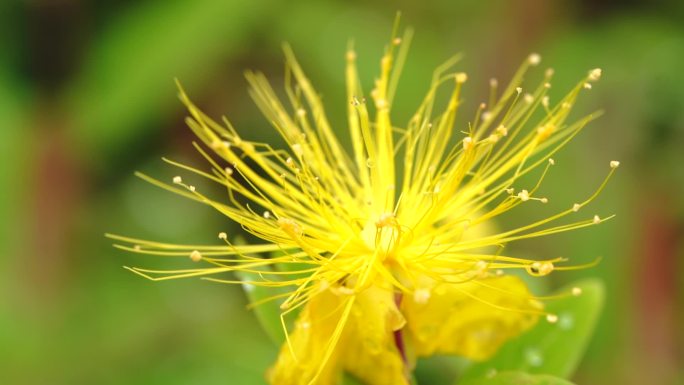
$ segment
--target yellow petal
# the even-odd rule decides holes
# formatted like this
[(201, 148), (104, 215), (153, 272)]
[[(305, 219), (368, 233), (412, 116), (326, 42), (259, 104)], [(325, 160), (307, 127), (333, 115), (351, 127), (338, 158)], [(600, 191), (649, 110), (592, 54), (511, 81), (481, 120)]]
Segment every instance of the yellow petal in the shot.
[(395, 303), (394, 294), (390, 287), (384, 288), (374, 286), (359, 294), (349, 322), (349, 333), (346, 337), (344, 352), (342, 358), (345, 370), (353, 375), (366, 385), (408, 385), (408, 375), (409, 371), (400, 352), (396, 346), (394, 333), (400, 331), (405, 324), (405, 320), (397, 308)]
[(267, 375), (269, 383), (273, 385), (307, 385), (316, 377), (315, 385), (330, 385), (337, 384), (341, 371), (339, 363), (339, 353), (343, 341), (340, 342), (325, 366), (321, 367), (329, 343), (344, 309), (343, 303), (344, 299), (329, 290), (325, 290), (313, 296), (305, 306), (298, 318), (294, 330), (289, 335), (289, 346), (286, 342), (281, 349), (276, 363), (269, 371)]
[(519, 278), (512, 276), (483, 278), (471, 282), (456, 284), (441, 284), (431, 289), (428, 298), (407, 298), (402, 303), (402, 312), (407, 318), (407, 329), (411, 339), (412, 346), (418, 356), (428, 356), (436, 354), (451, 354), (463, 356), (475, 360), (483, 360), (493, 355), (503, 343), (529, 329), (536, 323), (541, 306), (539, 302), (532, 299), (527, 287)]
[(384, 287), (372, 286), (357, 295), (339, 340), (329, 360), (322, 368), (320, 374), (316, 377), (335, 330), (343, 315), (345, 301), (350, 296), (335, 288), (323, 291), (312, 297), (299, 316), (294, 331), (289, 335), (291, 350), (287, 343), (282, 347), (277, 362), (268, 375), (269, 382), (274, 385), (309, 385), (313, 379), (316, 385), (336, 385), (344, 369), (368, 385), (408, 385), (408, 372), (403, 357), (395, 345), (394, 332), (401, 329), (405, 324), (405, 320), (396, 305), (391, 285)]

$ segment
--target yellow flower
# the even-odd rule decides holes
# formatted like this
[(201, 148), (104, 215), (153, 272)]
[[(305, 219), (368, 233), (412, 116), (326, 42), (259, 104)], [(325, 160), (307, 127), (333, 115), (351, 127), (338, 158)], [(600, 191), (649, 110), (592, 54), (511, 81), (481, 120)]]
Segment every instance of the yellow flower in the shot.
[[(242, 138), (226, 119), (221, 125), (202, 113), (181, 90), (180, 97), (189, 109), (188, 125), (211, 153), (195, 145), (212, 167), (207, 173), (175, 162), (168, 162), (226, 187), (227, 197), (211, 199), (177, 175), (170, 185), (142, 175), (152, 183), (215, 208), (261, 240), (261, 244), (235, 245), (227, 233), (218, 234), (225, 246), (174, 245), (111, 235), (122, 249), (144, 254), (185, 257), (203, 266), (181, 270), (129, 269), (154, 281), (196, 276), (219, 282), (240, 283), (244, 281), (207, 277), (229, 272), (247, 272), (254, 278), (247, 284), (290, 289), (286, 294), (274, 294), (283, 311), (282, 322), (287, 338), (275, 365), (267, 373), (271, 384), (336, 384), (344, 370), (370, 385), (408, 384), (416, 357), (454, 353), (477, 361), (488, 358), (506, 341), (531, 327), (541, 315), (553, 323), (558, 317), (545, 312), (539, 298), (533, 297), (520, 279), (504, 272), (520, 268), (535, 276), (586, 266), (556, 266), (563, 258), (536, 261), (503, 254), (505, 243), (552, 234), (593, 225), (609, 219), (592, 216), (575, 222), (554, 224), (576, 212), (596, 197), (619, 164), (611, 161), (609, 175), (592, 196), (555, 214), (506, 231), (491, 230), (492, 219), (520, 205), (544, 204), (549, 200), (539, 194), (542, 180), (555, 161), (550, 157), (576, 135), (596, 114), (571, 122), (567, 117), (577, 97), (601, 76), (595, 68), (560, 100), (552, 104), (547, 95), (552, 72), (548, 69), (540, 85), (523, 90), (523, 75), (541, 61), (539, 55), (531, 54), (501, 93), (493, 79), (488, 104), (482, 103), (469, 123), (455, 123), (467, 74), (452, 71), (454, 58), (436, 70), (427, 95), (405, 127), (396, 124), (391, 117), (394, 95), (411, 33), (393, 39), (381, 59), (380, 74), (367, 98), (359, 84), (353, 48), (346, 54), (347, 110), (352, 152), (344, 150), (325, 114), (323, 103), (287, 46), (286, 104), (281, 101), (262, 74), (249, 72), (250, 95), (287, 144), (286, 150)], [(519, 178), (537, 172), (539, 181), (527, 187)], [(295, 325), (287, 326), (284, 315), (299, 311)], [(437, 100), (442, 91), (449, 91), (448, 101)]]

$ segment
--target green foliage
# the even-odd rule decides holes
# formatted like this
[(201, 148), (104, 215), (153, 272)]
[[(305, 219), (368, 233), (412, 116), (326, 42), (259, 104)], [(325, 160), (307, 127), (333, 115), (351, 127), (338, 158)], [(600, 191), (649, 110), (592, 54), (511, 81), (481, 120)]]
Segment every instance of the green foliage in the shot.
[(173, 79), (178, 77), (189, 89), (210, 80), (206, 76), (230, 54), (237, 50), (257, 19), (264, 4), (261, 0), (247, 3), (215, 0), (198, 0), (200, 1), (147, 2), (131, 12), (112, 21), (90, 53), (71, 93), (70, 113), (76, 120), (74, 135), (91, 147), (117, 152), (139, 134), (140, 128), (169, 112), (170, 108), (178, 105)]
[(521, 372), (503, 372), (468, 381), (461, 383), (464, 385), (572, 385), (572, 383), (558, 377), (547, 375), (533, 375)]
[(468, 383), (473, 379), (479, 378), (493, 371), (519, 370), (535, 374), (549, 374), (566, 378), (571, 376), (577, 367), (593, 332), (604, 301), (604, 291), (603, 284), (597, 280), (587, 279), (560, 290), (557, 294), (566, 294), (571, 293), (573, 288), (581, 288), (581, 294), (577, 296), (570, 296), (548, 302), (546, 310), (559, 316), (556, 323), (541, 321), (530, 331), (518, 338), (508, 343), (489, 361), (473, 365), (464, 374), (460, 383)]
[[(235, 274), (244, 282), (243, 287), (251, 305), (253, 311), (262, 328), (274, 343), (279, 346), (285, 342), (285, 334), (280, 319), (282, 299), (271, 299), (272, 297), (288, 292), (287, 288), (274, 288), (255, 285), (248, 283), (250, 281), (258, 281), (264, 279), (256, 273), (249, 273), (241, 272)], [(278, 281), (277, 276), (269, 276), (269, 280)], [(292, 318), (287, 316), (286, 321)], [(260, 268), (266, 270), (267, 267)]]

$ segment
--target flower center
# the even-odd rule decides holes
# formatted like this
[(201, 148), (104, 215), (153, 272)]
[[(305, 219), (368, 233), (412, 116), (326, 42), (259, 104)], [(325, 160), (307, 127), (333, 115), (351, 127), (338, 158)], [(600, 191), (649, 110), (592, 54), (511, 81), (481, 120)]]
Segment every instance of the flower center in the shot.
[(401, 226), (393, 212), (386, 212), (368, 220), (362, 231), (362, 238), (368, 248), (378, 253), (383, 260), (395, 254), (398, 245), (401, 239), (402, 233)]

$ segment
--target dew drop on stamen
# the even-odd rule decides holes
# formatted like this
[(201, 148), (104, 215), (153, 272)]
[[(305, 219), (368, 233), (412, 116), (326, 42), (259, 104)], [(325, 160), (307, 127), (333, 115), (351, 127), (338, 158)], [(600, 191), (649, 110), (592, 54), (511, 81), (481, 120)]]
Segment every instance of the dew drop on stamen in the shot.
[(431, 293), (429, 289), (425, 288), (419, 288), (421, 289), (416, 289), (414, 292), (414, 302), (418, 304), (423, 304), (427, 303), (427, 302), (431, 296)]
[(535, 348), (527, 348), (524, 353), (525, 360), (530, 366), (534, 367), (538, 367), (542, 365), (543, 363), (543, 357), (539, 349)]
[(558, 327), (563, 330), (571, 330), (574, 326), (574, 317), (569, 313), (563, 313), (559, 318)]

